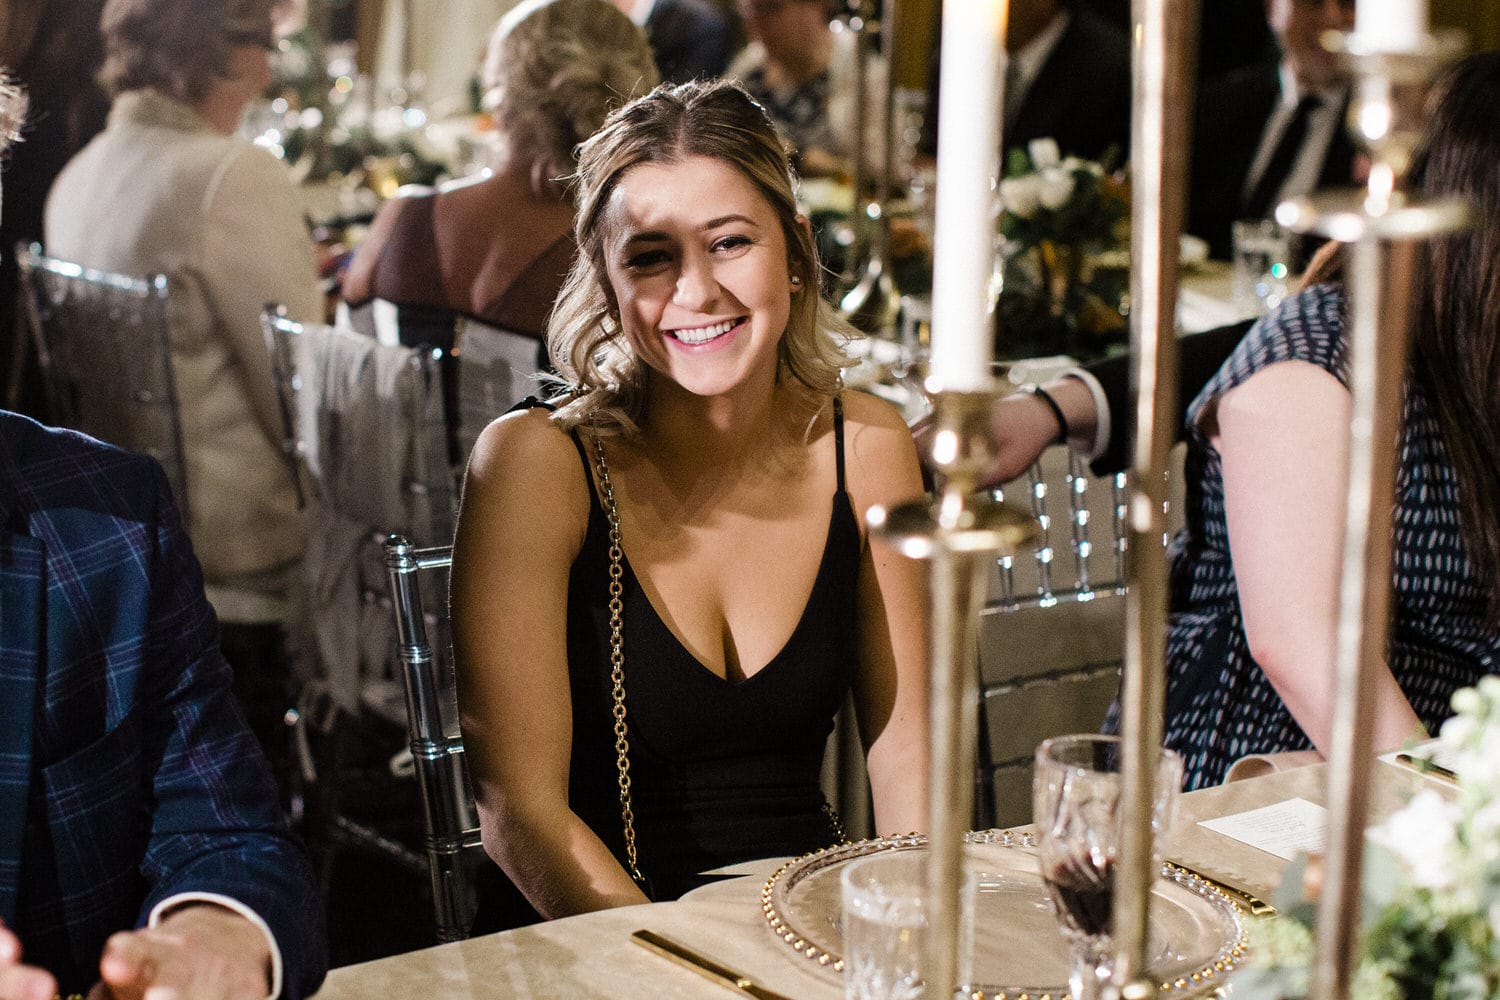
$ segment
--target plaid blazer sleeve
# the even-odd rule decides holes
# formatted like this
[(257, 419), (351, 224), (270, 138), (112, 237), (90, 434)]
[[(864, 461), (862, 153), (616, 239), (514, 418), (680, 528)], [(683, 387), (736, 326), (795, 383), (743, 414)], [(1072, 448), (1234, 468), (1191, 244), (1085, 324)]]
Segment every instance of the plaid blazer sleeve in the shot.
[(53, 953), (58, 967), (92, 978), (104, 937), (126, 926), (144, 926), (155, 903), (181, 892), (213, 892), (237, 899), (266, 920), (285, 962), (283, 996), (295, 1000), (313, 993), (326, 970), (323, 912), (305, 854), (285, 827), (271, 776), (230, 692), (230, 671), (218, 649), (216, 618), (203, 593), (201, 573), (159, 465), (75, 435), (53, 436), (44, 459), (27, 465), (21, 505), (46, 554), (46, 601), (42, 717), (33, 736), (34, 765), (21, 889), (22, 941)]

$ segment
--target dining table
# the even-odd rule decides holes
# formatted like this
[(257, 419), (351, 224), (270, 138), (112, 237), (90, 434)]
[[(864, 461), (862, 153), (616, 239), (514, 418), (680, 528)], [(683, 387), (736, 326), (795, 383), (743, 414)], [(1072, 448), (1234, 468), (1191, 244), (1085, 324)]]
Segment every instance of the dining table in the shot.
[[(334, 969), (317, 995), (317, 1000), (350, 1000), (373, 997), (420, 997), (426, 1000), (488, 1000), (492, 998), (639, 998), (679, 1000), (753, 994), (720, 986), (636, 944), (631, 935), (641, 929), (664, 935), (751, 979), (761, 989), (799, 1000), (837, 1000), (844, 995), (838, 974), (806, 958), (773, 933), (762, 908), (762, 887), (788, 859), (766, 859), (725, 871), (729, 877), (693, 891), (679, 900), (599, 911)], [(1266, 901), (1274, 896), (1288, 861), (1200, 824), (1295, 799), (1324, 803), (1327, 765), (1314, 764), (1278, 771), (1182, 795), (1174, 824), (1164, 842), (1167, 857), (1216, 881)], [(1420, 788), (1443, 786), (1412, 770), (1383, 760), (1372, 762), (1370, 819), (1373, 824), (1397, 810)], [(1062, 951), (1067, 948), (1060, 934), (1055, 939), (1030, 942), (1035, 948)]]

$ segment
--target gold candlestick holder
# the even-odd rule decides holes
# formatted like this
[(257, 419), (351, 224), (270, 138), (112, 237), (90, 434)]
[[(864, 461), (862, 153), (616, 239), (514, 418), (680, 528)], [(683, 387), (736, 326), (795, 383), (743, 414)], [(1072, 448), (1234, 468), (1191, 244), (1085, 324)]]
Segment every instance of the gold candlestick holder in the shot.
[(932, 621), (930, 643), (930, 711), (928, 944), (924, 979), (926, 997), (950, 1000), (959, 986), (959, 929), (964, 841), (972, 813), (978, 703), (977, 634), (989, 560), (1036, 541), (1041, 527), (1029, 513), (995, 500), (990, 491), (976, 491), (978, 478), (992, 452), (988, 436), (989, 411), (1000, 390), (997, 382), (973, 391), (945, 390), (929, 382), (933, 395), (935, 433), (931, 441), (931, 463), (943, 479), (935, 498), (922, 498), (889, 509), (873, 508), (868, 514), (869, 527), (907, 557), (923, 560), (928, 564)]
[(1462, 33), (1448, 32), (1420, 37), (1410, 51), (1382, 52), (1356, 34), (1326, 36), (1325, 45), (1342, 55), (1354, 81), (1348, 121), (1353, 138), (1371, 157), (1366, 188), (1294, 200), (1278, 205), (1277, 220), (1295, 231), (1317, 234), (1349, 245), (1346, 279), (1349, 301), (1350, 387), (1353, 404), (1337, 649), (1337, 689), (1327, 795), (1330, 821), (1323, 889), (1319, 903), (1311, 996), (1316, 1000), (1349, 998), (1359, 934), (1360, 882), (1372, 760), (1371, 723), (1376, 679), (1385, 662), (1389, 628), (1390, 575), (1396, 452), (1404, 394), (1417, 248), (1420, 241), (1465, 228), (1469, 212), (1461, 201), (1427, 199), (1402, 191), (1400, 185), (1422, 131), (1424, 98), (1435, 74), (1465, 49)]

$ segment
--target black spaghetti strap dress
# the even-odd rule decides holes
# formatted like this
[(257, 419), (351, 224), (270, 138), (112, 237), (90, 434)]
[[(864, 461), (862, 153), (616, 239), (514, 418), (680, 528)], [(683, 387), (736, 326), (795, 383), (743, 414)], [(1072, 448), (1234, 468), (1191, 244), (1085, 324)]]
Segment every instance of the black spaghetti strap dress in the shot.
[[(709, 881), (708, 870), (757, 858), (801, 854), (829, 845), (837, 838), (819, 781), (826, 741), (853, 682), (858, 663), (857, 590), (862, 540), (845, 484), (842, 404), (835, 398), (836, 479), (822, 561), (802, 616), (784, 647), (766, 666), (740, 683), (720, 678), (692, 656), (665, 625), (625, 559), (623, 629), (630, 770), (639, 866), (656, 900), (673, 899)], [(610, 662), (608, 522), (593, 483), (588, 453), (575, 431), (574, 438), (592, 495), (587, 535), (570, 572), (567, 631), (573, 735), (569, 785), (571, 807), (623, 864), (625, 856), (614, 740)], [(494, 865), (481, 879), (481, 903), (476, 934), (539, 919)]]

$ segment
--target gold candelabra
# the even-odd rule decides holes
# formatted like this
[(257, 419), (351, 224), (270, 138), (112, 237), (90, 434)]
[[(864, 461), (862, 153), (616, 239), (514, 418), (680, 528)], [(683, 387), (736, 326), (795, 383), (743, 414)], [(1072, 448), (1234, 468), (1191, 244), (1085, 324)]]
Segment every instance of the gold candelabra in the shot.
[(978, 477), (992, 451), (988, 436), (989, 413), (999, 387), (995, 385), (960, 392), (933, 385), (935, 431), (932, 438), (931, 462), (944, 479), (935, 499), (914, 501), (889, 509), (873, 508), (868, 515), (870, 528), (892, 543), (903, 555), (928, 562), (931, 609), (929, 827), (927, 996), (949, 998), (958, 987), (963, 843), (972, 812), (977, 720), (977, 631), (989, 560), (1035, 541), (1041, 528), (1029, 513), (995, 500), (990, 491), (976, 491)]

